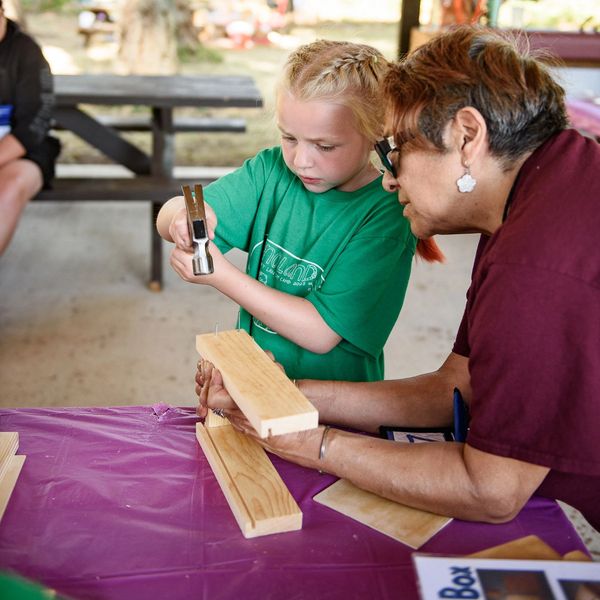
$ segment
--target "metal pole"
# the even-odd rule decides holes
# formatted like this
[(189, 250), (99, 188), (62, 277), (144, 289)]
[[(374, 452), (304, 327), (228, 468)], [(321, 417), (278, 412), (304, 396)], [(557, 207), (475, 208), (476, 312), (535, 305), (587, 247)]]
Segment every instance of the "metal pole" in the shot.
[(401, 59), (409, 52), (410, 42), (410, 32), (413, 27), (419, 27), (419, 20), (421, 0), (401, 0), (401, 15), (399, 27), (398, 50), (398, 58)]

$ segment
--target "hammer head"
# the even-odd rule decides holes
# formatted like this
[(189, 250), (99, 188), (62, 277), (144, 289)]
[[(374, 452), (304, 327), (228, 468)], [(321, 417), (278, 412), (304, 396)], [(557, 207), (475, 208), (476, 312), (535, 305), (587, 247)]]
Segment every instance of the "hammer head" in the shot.
[(184, 196), (188, 220), (188, 226), (194, 252), (192, 262), (194, 275), (207, 275), (214, 272), (213, 261), (208, 248), (210, 242), (207, 229), (202, 187), (197, 184), (194, 189), (194, 194), (192, 194), (189, 185), (182, 186), (182, 191)]

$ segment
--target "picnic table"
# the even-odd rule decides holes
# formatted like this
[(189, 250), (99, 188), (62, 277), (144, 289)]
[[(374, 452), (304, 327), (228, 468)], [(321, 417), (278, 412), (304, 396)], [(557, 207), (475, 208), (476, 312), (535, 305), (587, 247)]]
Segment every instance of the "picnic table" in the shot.
[[(162, 285), (162, 251), (161, 240), (154, 228), (155, 217), (161, 205), (168, 197), (180, 192), (181, 182), (174, 177), (175, 147), (175, 133), (185, 131), (196, 131), (200, 136), (197, 143), (201, 144), (201, 133), (218, 131), (234, 133), (246, 130), (243, 119), (196, 118), (178, 119), (174, 112), (179, 107), (242, 108), (262, 108), (262, 97), (252, 77), (221, 75), (128, 76), (109, 74), (55, 75), (56, 105), (54, 115), (57, 128), (70, 131), (100, 151), (115, 163), (126, 168), (133, 176), (129, 178), (60, 178), (56, 180), (53, 189), (41, 191), (36, 200), (145, 200), (151, 202), (152, 257), (150, 289), (160, 290)], [(147, 117), (108, 117), (94, 115), (86, 108), (90, 106), (141, 106), (149, 108)], [(151, 154), (145, 152), (123, 136), (123, 131), (148, 131), (152, 137)]]

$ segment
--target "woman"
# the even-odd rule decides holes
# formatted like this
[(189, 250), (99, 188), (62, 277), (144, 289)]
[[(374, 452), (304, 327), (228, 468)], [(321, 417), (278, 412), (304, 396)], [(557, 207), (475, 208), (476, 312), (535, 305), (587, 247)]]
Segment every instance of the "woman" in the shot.
[[(468, 520), (503, 522), (513, 518), (533, 494), (560, 499), (581, 510), (594, 527), (600, 528), (600, 451), (596, 440), (600, 411), (600, 259), (596, 238), (600, 225), (600, 149), (596, 143), (567, 128), (563, 92), (540, 62), (523, 54), (496, 32), (463, 26), (432, 41), (392, 69), (385, 81), (389, 122), (396, 147), (390, 153), (384, 187), (396, 192), (416, 237), (476, 231), (482, 234), (463, 320), (452, 353), (438, 371), (406, 380), (359, 384), (305, 381), (298, 384), (319, 410), (322, 421), (375, 431), (379, 425), (440, 426), (452, 423), (452, 388), (459, 387), (470, 406), (470, 427), (465, 443), (401, 444), (327, 428), (260, 441), (265, 448), (289, 460), (346, 478), (363, 488), (411, 506)], [(222, 387), (220, 375), (205, 364), (197, 379), (201, 407), (223, 408), (237, 428), (253, 433)]]
[(0, 255), (4, 252), (12, 237), (22, 211), (29, 200), (44, 187), (48, 187), (54, 174), (54, 162), (60, 150), (58, 139), (48, 136), (52, 108), (54, 103), (52, 74), (39, 46), (30, 36), (20, 30), (17, 24), (6, 18), (1, 0), (0, 1), (0, 223)]

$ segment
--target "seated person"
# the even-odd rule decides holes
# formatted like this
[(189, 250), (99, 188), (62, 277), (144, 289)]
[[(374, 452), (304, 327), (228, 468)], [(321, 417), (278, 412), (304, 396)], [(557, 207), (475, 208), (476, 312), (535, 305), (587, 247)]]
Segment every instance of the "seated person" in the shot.
[[(533, 494), (562, 500), (580, 510), (595, 529), (600, 528), (600, 447), (597, 440), (600, 415), (600, 254), (596, 237), (600, 226), (600, 146), (567, 126), (564, 92), (541, 62), (523, 53), (499, 33), (465, 25), (431, 40), (389, 71), (384, 84), (388, 104), (387, 123), (395, 141), (383, 186), (396, 192), (415, 236), (425, 238), (438, 234), (480, 232), (482, 236), (476, 257), (465, 313), (452, 353), (438, 371), (403, 380), (362, 383), (302, 380), (296, 383), (319, 410), (321, 421), (373, 432), (381, 425), (433, 427), (452, 424), (452, 390), (458, 386), (470, 406), (471, 420), (465, 443), (447, 442), (403, 444), (322, 426), (315, 430), (257, 440), (268, 450), (288, 460), (342, 477), (365, 489), (410, 506), (467, 520), (502, 522), (512, 519)], [(222, 385), (221, 375), (203, 362), (197, 378), (201, 417), (210, 408), (223, 409), (234, 426), (257, 437)]]
[(44, 187), (48, 187), (54, 174), (54, 162), (60, 150), (59, 141), (48, 136), (51, 113), (54, 101), (52, 74), (38, 44), (29, 36), (20, 30), (17, 24), (6, 17), (0, 0), (0, 214), (0, 255), (4, 252), (13, 236), (20, 216), (27, 202)]

